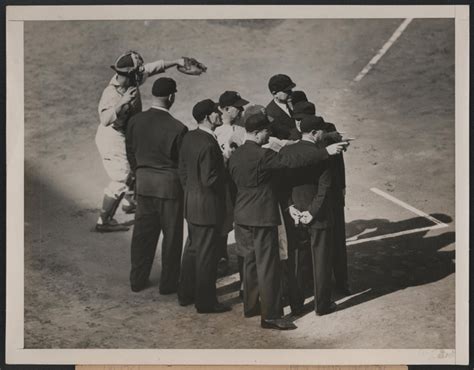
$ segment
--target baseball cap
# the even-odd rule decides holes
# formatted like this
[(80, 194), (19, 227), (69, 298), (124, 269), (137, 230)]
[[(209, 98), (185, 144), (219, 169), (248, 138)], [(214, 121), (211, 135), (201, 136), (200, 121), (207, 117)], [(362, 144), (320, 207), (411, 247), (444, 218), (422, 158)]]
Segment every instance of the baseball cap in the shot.
[(293, 91), (291, 95), (291, 99), (293, 106), (298, 103), (301, 102), (308, 101), (308, 99), (304, 91), (298, 90), (297, 91)]
[(271, 124), (267, 116), (263, 112), (259, 112), (248, 116), (246, 120), (244, 122), (245, 128), (247, 132), (252, 132), (258, 130), (262, 130), (266, 128), (269, 128)]
[(193, 108), (192, 113), (193, 116), (197, 122), (201, 122), (204, 118), (208, 116), (212, 113), (214, 112), (218, 113), (219, 112), (218, 108), (218, 104), (213, 101), (210, 99), (205, 99), (195, 104)]
[(127, 75), (134, 71), (139, 69), (144, 63), (142, 56), (138, 53), (134, 51), (128, 51), (118, 57), (114, 64), (110, 66), (116, 73), (123, 75)]
[(300, 120), (304, 118), (305, 116), (309, 115), (314, 116), (316, 112), (316, 109), (314, 103), (302, 101), (297, 103), (293, 106), (293, 118)]
[(177, 92), (176, 83), (172, 78), (164, 77), (160, 78), (159, 78), (153, 83), (152, 90), (152, 95), (156, 97), (164, 97)]
[(268, 84), (269, 89), (272, 94), (275, 93), (282, 91), (288, 90), (294, 88), (296, 85), (291, 79), (290, 77), (284, 74), (278, 74), (271, 77)]
[(314, 116), (305, 116), (302, 120), (300, 124), (300, 129), (302, 133), (308, 133), (312, 131), (313, 130), (324, 130), (326, 126), (326, 124), (322, 118), (317, 116), (312, 115)]
[(234, 91), (225, 91), (219, 98), (219, 106), (222, 108), (230, 106), (233, 106), (239, 108), (244, 106), (250, 102), (242, 98), (238, 92)]

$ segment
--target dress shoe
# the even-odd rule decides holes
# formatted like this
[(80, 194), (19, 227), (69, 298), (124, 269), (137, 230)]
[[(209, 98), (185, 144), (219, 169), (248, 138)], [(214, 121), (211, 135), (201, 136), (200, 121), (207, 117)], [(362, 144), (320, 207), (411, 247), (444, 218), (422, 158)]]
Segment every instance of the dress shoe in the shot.
[(316, 311), (316, 315), (319, 316), (321, 316), (329, 314), (336, 311), (337, 309), (337, 305), (335, 302), (331, 302), (329, 306), (326, 308)]
[(229, 306), (225, 304), (221, 303), (217, 303), (213, 306), (208, 308), (197, 308), (197, 312), (201, 314), (218, 313), (222, 313), (227, 312), (232, 310), (233, 309)]
[(144, 284), (138, 285), (131, 285), (131, 290), (134, 292), (139, 292), (145, 289), (151, 285), (151, 284), (150, 280), (147, 280)]
[(261, 320), (261, 327), (265, 329), (286, 330), (292, 330), (297, 329), (297, 326), (292, 322), (288, 320), (283, 318), (278, 318), (280, 319), (273, 319)]

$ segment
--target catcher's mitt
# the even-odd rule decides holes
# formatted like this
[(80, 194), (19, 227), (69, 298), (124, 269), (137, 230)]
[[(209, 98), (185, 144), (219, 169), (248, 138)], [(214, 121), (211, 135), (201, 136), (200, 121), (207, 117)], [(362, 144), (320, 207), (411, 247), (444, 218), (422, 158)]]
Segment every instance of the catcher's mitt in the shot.
[(206, 72), (207, 68), (206, 66), (195, 59), (190, 57), (183, 57), (184, 61), (184, 66), (178, 66), (177, 69), (181, 72), (185, 74), (192, 75), (200, 75), (205, 72)]

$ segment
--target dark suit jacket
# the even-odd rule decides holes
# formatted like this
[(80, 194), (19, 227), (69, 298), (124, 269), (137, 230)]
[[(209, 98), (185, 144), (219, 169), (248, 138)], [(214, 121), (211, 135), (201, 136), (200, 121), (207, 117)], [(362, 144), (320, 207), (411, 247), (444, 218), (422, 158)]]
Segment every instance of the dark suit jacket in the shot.
[(291, 140), (296, 141), (301, 139), (302, 137), (302, 135), (300, 131), (295, 127), (295, 128), (290, 130), (290, 134), (288, 138), (288, 140)]
[(295, 120), (291, 117), (276, 104), (274, 100), (273, 100), (267, 105), (266, 109), (267, 115), (273, 119), (272, 124), (272, 135), (280, 139), (289, 139), (292, 129), (296, 128)]
[[(338, 191), (343, 189), (346, 187), (345, 180), (345, 168), (343, 155), (342, 153), (338, 155), (331, 156), (329, 160), (330, 162), (331, 172), (333, 175), (332, 184), (332, 188)], [(300, 140), (302, 137), (301, 133), (296, 127), (290, 130), (290, 136), (287, 138), (290, 140)], [(327, 132), (336, 132), (337, 130), (333, 123), (325, 122), (328, 126)], [(333, 144), (335, 141), (327, 140), (326, 145)]]
[[(339, 192), (346, 188), (345, 175), (345, 167), (343, 153), (330, 157), (330, 164), (331, 172), (333, 176), (332, 187), (334, 190)], [(326, 122), (329, 127), (326, 132), (333, 132), (337, 131), (336, 126), (332, 123)], [(332, 142), (328, 142), (327, 144), (332, 144)]]
[(159, 109), (152, 108), (146, 111), (136, 114), (130, 120), (128, 124), (126, 140), (127, 152), (132, 169), (136, 174), (137, 194), (147, 196), (169, 199), (178, 199), (183, 196), (178, 174), (178, 159), (179, 151), (183, 137), (187, 130), (186, 126), (179, 121), (172, 117), (170, 113)]
[[(332, 175), (329, 166), (329, 161), (323, 161), (309, 167), (294, 169), (289, 169), (285, 171), (284, 183), (288, 189), (288, 193), (287, 206), (294, 205), (299, 211), (308, 211), (313, 215), (313, 220), (310, 226), (314, 228), (327, 228), (333, 224), (333, 216), (330, 191)], [(319, 151), (315, 144), (302, 140), (297, 143), (282, 148), (280, 152), (283, 155), (297, 155), (309, 156)]]
[(328, 157), (326, 149), (318, 149), (308, 155), (295, 154), (289, 155), (280, 154), (268, 149), (264, 149), (252, 141), (247, 141), (231, 155), (228, 166), (230, 174), (237, 187), (236, 203), (234, 213), (235, 224), (265, 227), (279, 225), (281, 221), (278, 208), (277, 190), (274, 181), (279, 170), (286, 168), (295, 168), (318, 163)]
[(188, 222), (199, 225), (218, 225), (222, 223), (224, 215), (225, 199), (224, 176), (224, 163), (222, 153), (216, 139), (208, 133), (198, 128), (187, 133), (184, 139), (180, 154), (179, 171), (180, 178), (184, 189), (184, 205), (185, 217)]

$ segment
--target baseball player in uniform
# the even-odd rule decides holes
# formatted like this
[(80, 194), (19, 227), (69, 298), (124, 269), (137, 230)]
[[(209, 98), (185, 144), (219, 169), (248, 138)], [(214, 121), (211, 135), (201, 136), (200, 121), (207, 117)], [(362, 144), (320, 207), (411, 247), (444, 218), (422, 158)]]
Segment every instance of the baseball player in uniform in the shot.
[[(225, 163), (227, 163), (232, 153), (236, 148), (244, 143), (245, 139), (245, 128), (236, 125), (236, 122), (241, 119), (244, 108), (249, 102), (243, 98), (237, 91), (226, 91), (219, 96), (219, 109), (221, 113), (222, 125), (216, 127), (215, 132), (219, 146), (222, 151)], [(226, 196), (226, 219), (228, 226), (223, 229), (223, 234), (219, 239), (219, 266), (226, 272), (229, 258), (227, 249), (228, 231), (232, 230), (233, 216), (233, 199), (235, 196), (230, 177), (225, 172)], [(239, 258), (239, 272), (244, 263)]]
[(124, 211), (130, 213), (134, 211), (133, 191), (133, 175), (130, 170), (130, 166), (127, 156), (125, 138), (125, 134), (127, 123), (131, 116), (142, 111), (142, 105), (139, 88), (148, 77), (160, 73), (173, 66), (181, 66), (185, 63), (183, 58), (173, 61), (160, 60), (145, 64), (140, 54), (133, 51), (129, 51), (119, 57), (111, 68), (116, 72), (103, 92), (98, 107), (100, 122), (95, 139), (104, 167), (111, 181), (105, 189), (102, 207), (95, 229), (100, 232), (127, 231), (128, 227), (120, 224), (114, 219), (114, 215), (120, 203), (124, 199)]

